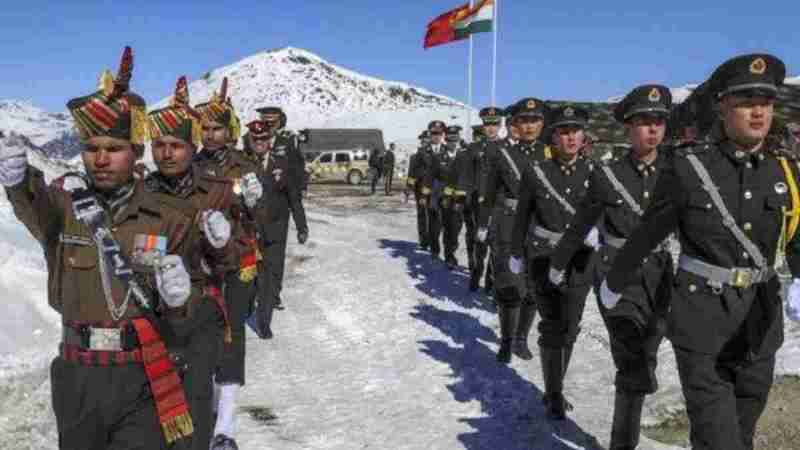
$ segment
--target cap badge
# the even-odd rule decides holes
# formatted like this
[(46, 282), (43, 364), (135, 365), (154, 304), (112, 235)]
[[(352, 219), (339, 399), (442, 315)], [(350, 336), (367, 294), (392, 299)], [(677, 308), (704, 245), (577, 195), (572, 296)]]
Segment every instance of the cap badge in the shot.
[(652, 88), (648, 96), (648, 99), (652, 102), (659, 102), (661, 99), (661, 94), (657, 88)]
[(574, 111), (571, 107), (569, 107), (564, 110), (564, 116), (567, 117), (573, 117), (575, 112)]
[(526, 104), (527, 108), (532, 109), (536, 108), (536, 104), (535, 100), (531, 99), (529, 100), (528, 100)]
[(763, 58), (759, 57), (759, 58), (754, 59), (750, 65), (749, 69), (752, 74), (761, 75), (765, 73), (767, 65)]

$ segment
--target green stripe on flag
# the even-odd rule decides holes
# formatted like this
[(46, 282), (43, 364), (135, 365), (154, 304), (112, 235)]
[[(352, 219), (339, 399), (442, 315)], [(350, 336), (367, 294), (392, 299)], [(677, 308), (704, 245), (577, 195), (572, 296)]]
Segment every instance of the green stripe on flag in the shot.
[(471, 23), (468, 28), (468, 33), (470, 34), (486, 32), (491, 32), (493, 29), (493, 20), (478, 20)]

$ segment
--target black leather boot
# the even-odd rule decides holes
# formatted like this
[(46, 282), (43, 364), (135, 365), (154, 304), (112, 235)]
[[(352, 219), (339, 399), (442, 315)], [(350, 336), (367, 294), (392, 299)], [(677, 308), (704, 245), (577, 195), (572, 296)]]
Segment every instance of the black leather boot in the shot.
[(502, 305), (498, 307), (498, 312), (500, 321), (501, 341), (497, 356), (497, 361), (504, 364), (510, 363), (512, 355), (512, 347), (519, 320), (520, 310), (519, 306), (511, 307)]
[(613, 420), (609, 450), (635, 450), (639, 442), (641, 416), (644, 398), (644, 394), (617, 389), (615, 396), (614, 416)]
[(543, 400), (548, 418), (554, 420), (564, 420), (566, 417), (566, 411), (571, 410), (571, 406), (566, 400), (563, 395), (563, 383), (565, 364), (565, 349), (561, 348), (540, 347), (540, 353), (541, 363), (545, 387), (545, 393)]
[(513, 347), (513, 353), (520, 358), (524, 360), (533, 360), (533, 355), (528, 345), (528, 337), (536, 315), (536, 305), (531, 302), (522, 304), (520, 312), (520, 317)]

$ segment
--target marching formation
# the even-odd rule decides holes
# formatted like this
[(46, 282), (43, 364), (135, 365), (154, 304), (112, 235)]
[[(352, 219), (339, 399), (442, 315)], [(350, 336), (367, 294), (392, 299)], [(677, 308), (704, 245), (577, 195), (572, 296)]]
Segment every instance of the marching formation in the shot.
[[(624, 126), (631, 150), (597, 162), (589, 156), (590, 112), (569, 103), (553, 108), (539, 98), (524, 98), (508, 108), (484, 107), (469, 145), (461, 138), (462, 128), (434, 120), (419, 137), (422, 145), (410, 159), (405, 194), (415, 196), (419, 246), (454, 270), (461, 231), (465, 229), (471, 292), (484, 288), (497, 303), (501, 338), (496, 360), (502, 364), (535, 358), (528, 339), (538, 311), (538, 354), (544, 382), (544, 406), (549, 420), (564, 420), (573, 408), (564, 395), (564, 383), (589, 293), (594, 290), (608, 334), (617, 375), (610, 449), (634, 449), (638, 446), (644, 397), (657, 391), (658, 348), (666, 337), (674, 348), (695, 450), (752, 450), (754, 431), (772, 386), (776, 352), (783, 342), (783, 314), (800, 321), (800, 160), (770, 133), (778, 90), (785, 77), (784, 63), (767, 53), (736, 56), (719, 67), (704, 85), (715, 106), (709, 134), (666, 144), (674, 108), (669, 88), (654, 84), (638, 86), (613, 108), (614, 118)], [(285, 129), (287, 116), (278, 106), (258, 108), (259, 118), (247, 124), (243, 149), (236, 148), (242, 129), (227, 92), (227, 78), (208, 102), (191, 106), (186, 78), (178, 79), (170, 106), (147, 112), (144, 100), (130, 89), (134, 55), (126, 47), (117, 76), (103, 72), (97, 92), (70, 100), (67, 105), (80, 132), (85, 173), (69, 173), (47, 185), (42, 172), (29, 164), (19, 135), (0, 136), (0, 179), (17, 218), (41, 244), (48, 265), (48, 304), (62, 315), (63, 333), (58, 356), (51, 365), (52, 398), (61, 449), (237, 449), (235, 418), (238, 393), (245, 380), (246, 326), (263, 339), (270, 339), (273, 311), (280, 308), (290, 216), (296, 226), (298, 243), (305, 244), (309, 234), (303, 203), (307, 180), (297, 137)], [(372, 193), (382, 175), (389, 196), (396, 157), (391, 151), (371, 155)], [(155, 169), (138, 164), (149, 141)], [(786, 299), (781, 298), (781, 282), (790, 282)]]
[[(274, 307), (279, 309), (290, 213), (296, 225), (298, 242), (304, 243), (309, 237), (302, 200), (304, 165), (293, 134), (284, 130), (286, 117), (279, 107), (259, 108), (260, 118), (248, 123), (242, 151), (233, 147), (240, 137), (240, 124), (227, 93), (227, 79), (209, 102), (191, 106), (185, 77), (179, 78), (170, 106), (147, 113), (144, 100), (129, 89), (133, 66), (133, 53), (126, 47), (117, 76), (103, 72), (98, 92), (71, 100), (67, 104), (82, 138), (85, 173), (69, 173), (46, 186), (42, 172), (30, 165), (18, 135), (4, 137), (0, 154), (0, 178), (16, 215), (43, 247), (47, 263), (49, 304), (62, 315), (63, 335), (59, 355), (51, 365), (53, 404), (61, 449), (145, 449), (176, 448), (235, 450), (235, 416), (238, 391), (245, 381), (245, 322), (264, 340), (272, 337), (270, 324)], [(135, 162), (142, 158), (149, 138), (156, 170), (151, 172)]]
[[(587, 296), (593, 288), (610, 338), (610, 353), (617, 370), (610, 450), (637, 449), (644, 397), (659, 389), (655, 373), (659, 345), (666, 337), (673, 346), (691, 426), (692, 449), (752, 449), (754, 432), (772, 386), (776, 352), (784, 340), (781, 283), (791, 280), (785, 310), (792, 320), (800, 320), (800, 239), (795, 237), (800, 218), (800, 163), (772, 128), (778, 89), (785, 77), (784, 63), (770, 54), (752, 54), (734, 58), (721, 65), (704, 85), (715, 106), (707, 112), (718, 116), (696, 118), (714, 124), (707, 136), (691, 136), (692, 124), (669, 123), (674, 111), (669, 88), (653, 84), (638, 86), (614, 106), (613, 117), (624, 126), (630, 147), (629, 153), (595, 161), (586, 154), (591, 146), (589, 111), (569, 104), (551, 109), (539, 98), (525, 98), (503, 110), (491, 107), (480, 110), (483, 125), (474, 129), (474, 142), (466, 146), (459, 141), (458, 129), (433, 120), (419, 138), (423, 144), (410, 159), (406, 192), (415, 194), (419, 245), (438, 261), (443, 246), (445, 263), (451, 270), (458, 265), (455, 255), (462, 223), (466, 224), (466, 245), (471, 292), (479, 290), (481, 279), (497, 305), (501, 338), (496, 361), (507, 365), (514, 355), (526, 361), (534, 358), (527, 339), (539, 311), (538, 342), (546, 413), (551, 420), (563, 420), (573, 407), (564, 397), (563, 382), (578, 334)], [(669, 128), (687, 132), (670, 143), (665, 140)], [(507, 127), (506, 138), (498, 137), (503, 116)]]

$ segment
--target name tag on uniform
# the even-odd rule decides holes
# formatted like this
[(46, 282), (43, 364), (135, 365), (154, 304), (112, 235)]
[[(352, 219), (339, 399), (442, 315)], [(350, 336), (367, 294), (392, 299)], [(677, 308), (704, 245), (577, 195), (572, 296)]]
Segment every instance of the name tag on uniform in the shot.
[(132, 260), (134, 263), (151, 267), (155, 267), (161, 258), (166, 255), (167, 243), (167, 239), (165, 236), (142, 234), (136, 234), (134, 241), (134, 246)]
[(90, 350), (101, 351), (122, 351), (121, 334), (121, 330), (118, 328), (91, 328), (90, 333), (89, 346)]

